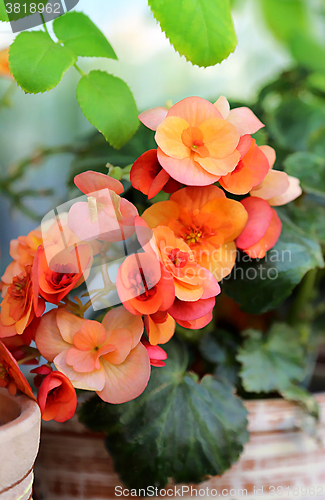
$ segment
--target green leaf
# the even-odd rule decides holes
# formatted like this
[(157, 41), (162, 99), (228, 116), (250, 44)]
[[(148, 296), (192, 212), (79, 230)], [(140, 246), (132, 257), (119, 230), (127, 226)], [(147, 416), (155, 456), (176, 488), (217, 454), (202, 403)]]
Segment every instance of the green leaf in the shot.
[(105, 404), (96, 397), (85, 404), (82, 408), (80, 414), (81, 421), (92, 429), (104, 431), (108, 436), (106, 441), (107, 447), (114, 461), (114, 465), (124, 484), (132, 488), (141, 488), (151, 485), (163, 487), (171, 477), (177, 482), (199, 482), (209, 475), (223, 474), (238, 458), (248, 437), (246, 416), (247, 412), (242, 402), (234, 395), (232, 386), (209, 375), (204, 377), (200, 383), (195, 382), (197, 378), (186, 372), (188, 361), (184, 346), (172, 343), (167, 346), (168, 355), (167, 366), (163, 368), (154, 368), (147, 390), (136, 400), (120, 405)]
[(278, 323), (273, 325), (265, 338), (261, 332), (254, 330), (247, 330), (244, 332), (248, 337), (238, 352), (237, 359), (242, 365), (240, 372), (243, 386), (247, 392), (267, 393), (269, 392), (283, 390), (289, 387), (292, 381), (300, 381), (304, 378), (305, 374), (304, 352), (298, 341), (299, 337), (299, 333), (294, 329), (283, 323)]
[(9, 22), (9, 20), (5, 5), (5, 0), (0, 0), (0, 21), (5, 22)]
[(55, 19), (53, 23), (53, 30), (60, 42), (73, 51), (79, 56), (88, 57), (104, 57), (113, 59), (117, 59), (115, 52), (106, 38), (103, 34), (88, 17), (84, 13), (73, 11), (74, 12), (69, 12)]
[(138, 112), (134, 98), (129, 88), (125, 82), (120, 79), (100, 70), (93, 70), (89, 74), (82, 77), (77, 88), (77, 96), (78, 102), (85, 116), (89, 121), (93, 125), (101, 132), (109, 143), (117, 149), (123, 146), (135, 133), (139, 125)]
[(320, 246), (315, 240), (308, 238), (306, 234), (288, 219), (285, 215), (281, 214), (283, 226), (279, 240), (275, 247), (269, 251), (264, 259), (251, 259), (245, 254), (239, 253), (235, 267), (230, 276), (222, 281), (222, 290), (239, 304), (244, 311), (255, 314), (263, 313), (276, 308), (290, 295), (295, 287), (309, 270), (318, 267), (323, 267), (324, 263)]
[(16, 81), (26, 93), (36, 93), (48, 91), (59, 84), (64, 74), (76, 61), (76, 56), (72, 51), (53, 42), (49, 35), (43, 31), (21, 32), (16, 38), (10, 48), (9, 61), (10, 70)]
[(311, 238), (318, 241), (320, 244), (325, 245), (325, 206), (320, 205), (319, 203), (310, 196), (305, 196), (297, 203), (291, 203), (286, 206), (281, 208), (281, 213), (286, 214), (288, 218), (302, 230)]
[(238, 375), (239, 365), (236, 360), (236, 356), (240, 339), (238, 335), (236, 336), (225, 330), (217, 329), (204, 337), (201, 341), (199, 347), (202, 357), (211, 363), (216, 365), (214, 372), (215, 375), (224, 379), (233, 384), (237, 384), (238, 380)]
[(176, 50), (188, 60), (197, 65), (206, 67), (215, 65), (228, 57), (234, 50), (237, 44), (236, 36), (231, 15), (229, 0), (149, 0), (149, 5), (155, 17), (159, 22), (162, 29)]
[(325, 48), (316, 41), (314, 41), (308, 34), (300, 33), (294, 36), (290, 46), (292, 54), (302, 66), (310, 70), (325, 73)]
[(295, 34), (304, 32), (304, 31), (308, 30), (308, 17), (305, 3), (301, 0), (260, 0), (260, 3), (266, 24), (271, 30), (277, 39), (281, 41), (289, 42)]
[(321, 196), (325, 196), (325, 159), (309, 152), (297, 152), (287, 157), (284, 163), (285, 170), (288, 174), (299, 178), (303, 189), (305, 192)]
[(300, 386), (291, 384), (283, 390), (281, 390), (281, 394), (283, 398), (289, 401), (294, 402), (298, 404), (310, 415), (318, 421), (320, 414), (320, 409), (318, 404), (314, 397), (307, 390)]

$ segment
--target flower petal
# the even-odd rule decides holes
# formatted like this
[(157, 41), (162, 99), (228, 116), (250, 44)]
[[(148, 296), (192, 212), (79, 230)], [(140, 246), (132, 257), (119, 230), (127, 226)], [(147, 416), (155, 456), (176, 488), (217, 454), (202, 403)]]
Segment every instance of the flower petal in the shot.
[(279, 206), (284, 205), (294, 200), (300, 196), (301, 196), (302, 192), (302, 188), (301, 188), (299, 179), (291, 176), (288, 176), (289, 182), (289, 188), (283, 194), (279, 195), (267, 200), (270, 205), (273, 206)]
[(74, 179), (74, 182), (80, 191), (87, 195), (88, 194), (105, 189), (111, 190), (118, 194), (122, 193), (124, 190), (123, 184), (119, 181), (107, 175), (98, 172), (92, 171), (88, 171), (77, 175)]
[(156, 107), (140, 113), (138, 117), (141, 122), (148, 128), (155, 131), (162, 122), (166, 117), (168, 112), (168, 109), (163, 107)]
[[(71, 346), (71, 344), (65, 341), (62, 337), (56, 321), (57, 309), (54, 309), (44, 315), (41, 320), (38, 328), (36, 334), (35, 341), (38, 349), (44, 358), (51, 362), (52, 362), (54, 358), (62, 352), (68, 350)], [(71, 315), (75, 318), (75, 316)]]
[(167, 155), (173, 158), (177, 159), (181, 159), (188, 158), (191, 153), (191, 149), (184, 145), (182, 138), (183, 131), (187, 129), (189, 125), (184, 119), (177, 117), (167, 117), (159, 126), (157, 130), (155, 135), (155, 139), (158, 145), (163, 152)]
[(264, 125), (255, 115), (249, 108), (245, 107), (239, 107), (241, 108), (236, 108), (230, 111), (227, 121), (233, 124), (236, 128), (240, 136), (247, 134), (253, 134), (260, 130)]
[(200, 125), (199, 129), (202, 131), (204, 144), (208, 149), (210, 156), (214, 158), (225, 158), (234, 152), (239, 142), (240, 137), (235, 127), (227, 121), (222, 119), (215, 118), (207, 120)]
[(142, 336), (144, 328), (142, 317), (133, 315), (122, 306), (120, 306), (111, 310), (107, 313), (102, 321), (102, 325), (105, 327), (106, 331), (111, 330), (123, 329), (127, 329), (131, 332), (132, 336), (132, 349), (138, 344)]
[(246, 254), (247, 254), (252, 258), (260, 258), (258, 259), (264, 258), (267, 251), (274, 247), (278, 240), (281, 233), (282, 228), (282, 224), (280, 219), (275, 210), (272, 208), (273, 216), (271, 222), (268, 229), (266, 233), (260, 241), (254, 245), (244, 250)]
[(271, 169), (266, 176), (261, 184), (253, 188), (251, 192), (250, 191), (251, 196), (261, 198), (265, 200), (268, 200), (276, 196), (284, 194), (288, 190), (290, 186), (290, 182), (288, 176), (285, 172), (280, 171)]
[(228, 101), (225, 96), (220, 96), (218, 100), (214, 103), (214, 105), (218, 110), (221, 114), (222, 116), (225, 120), (228, 118), (230, 110), (230, 106)]
[(65, 375), (71, 382), (73, 386), (77, 389), (87, 390), (94, 391), (98, 391), (102, 390), (105, 384), (105, 376), (104, 369), (95, 370), (91, 372), (85, 373), (76, 372), (72, 367), (68, 365), (66, 361), (67, 351), (60, 353), (53, 361), (57, 369)]
[(149, 339), (151, 345), (164, 344), (170, 340), (174, 334), (175, 330), (175, 321), (168, 313), (167, 316), (166, 321), (162, 322), (163, 323), (153, 321), (149, 315), (147, 318), (147, 323), (146, 323)]
[(220, 159), (212, 158), (213, 157), (200, 158), (197, 154), (196, 158), (196, 162), (209, 173), (215, 175), (218, 179), (222, 176), (227, 174), (235, 169), (240, 159), (240, 154), (238, 150), (235, 150), (234, 152), (225, 158)]
[(248, 221), (243, 231), (237, 239), (236, 244), (239, 249), (244, 249), (256, 244), (266, 233), (269, 227), (273, 214), (272, 209), (266, 201), (260, 198), (252, 197), (248, 197), (240, 201), (245, 208), (248, 214)]
[(190, 126), (195, 127), (199, 127), (201, 123), (209, 119), (214, 118), (222, 118), (221, 114), (215, 106), (210, 102), (203, 98), (194, 96), (195, 97), (189, 97), (182, 100), (175, 104), (168, 112), (167, 117), (176, 116), (184, 119)]

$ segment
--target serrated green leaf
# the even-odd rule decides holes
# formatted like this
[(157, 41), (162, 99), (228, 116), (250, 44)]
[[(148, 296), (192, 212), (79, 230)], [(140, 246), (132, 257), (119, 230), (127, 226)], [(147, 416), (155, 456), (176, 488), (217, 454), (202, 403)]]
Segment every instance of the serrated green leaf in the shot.
[(0, 21), (5, 22), (9, 22), (9, 20), (5, 5), (5, 0), (0, 0)]
[(198, 384), (186, 371), (187, 357), (183, 346), (167, 344), (168, 355), (167, 366), (162, 369), (153, 369), (149, 385), (143, 394), (135, 400), (121, 405), (108, 405), (95, 398), (86, 403), (80, 411), (80, 420), (94, 430), (103, 430), (108, 436), (106, 441), (107, 447), (114, 461), (114, 465), (124, 484), (132, 488), (141, 488), (151, 485), (163, 487), (171, 477), (176, 481), (199, 482), (208, 475), (223, 474), (238, 458), (248, 437), (246, 416), (247, 412), (242, 402), (236, 397), (232, 386), (211, 376), (205, 376)]
[(16, 81), (26, 93), (36, 93), (48, 91), (59, 84), (64, 74), (76, 61), (77, 57), (72, 51), (53, 42), (49, 35), (42, 31), (35, 31), (31, 32), (22, 32), (16, 38), (10, 48), (9, 57), (9, 64), (11, 72)]
[(309, 152), (297, 152), (287, 157), (284, 163), (285, 170), (288, 174), (299, 178), (303, 189), (305, 192), (314, 194), (320, 196), (325, 196), (325, 159)]
[(73, 51), (79, 56), (88, 57), (104, 57), (114, 59), (118, 59), (112, 47), (104, 35), (90, 19), (84, 13), (73, 11), (65, 14), (54, 20), (53, 25), (53, 30), (60, 42)]
[(289, 401), (294, 402), (300, 405), (306, 412), (317, 420), (319, 419), (320, 409), (318, 404), (314, 397), (305, 389), (303, 387), (291, 384), (283, 390), (281, 390), (281, 394), (283, 398)]
[(77, 88), (77, 96), (78, 102), (85, 116), (89, 121), (93, 125), (101, 132), (109, 143), (117, 149), (122, 147), (133, 135), (136, 131), (139, 125), (138, 112), (133, 96), (128, 86), (124, 81), (105, 72), (98, 70), (94, 70), (81, 78)]
[(300, 229), (281, 213), (283, 228), (278, 242), (274, 248), (269, 251), (264, 259), (250, 259), (246, 254), (240, 253), (235, 266), (230, 276), (222, 281), (222, 290), (239, 304), (244, 311), (255, 314), (263, 313), (276, 308), (289, 296), (308, 271), (317, 267), (323, 267), (324, 263), (321, 249), (318, 242), (310, 238)]
[(285, 390), (290, 386), (292, 381), (300, 381), (304, 378), (305, 374), (304, 352), (298, 341), (299, 337), (299, 332), (291, 328), (286, 323), (279, 323), (273, 325), (266, 337), (260, 332), (253, 330), (250, 336), (250, 330), (245, 332), (248, 336), (243, 345), (238, 352), (237, 359), (242, 365), (240, 372), (243, 386), (247, 392), (268, 393), (268, 392)]
[(188, 60), (197, 65), (206, 67), (215, 65), (228, 57), (234, 50), (237, 44), (236, 36), (231, 15), (229, 0), (149, 0), (149, 5), (155, 17), (159, 22), (162, 29), (176, 50)]

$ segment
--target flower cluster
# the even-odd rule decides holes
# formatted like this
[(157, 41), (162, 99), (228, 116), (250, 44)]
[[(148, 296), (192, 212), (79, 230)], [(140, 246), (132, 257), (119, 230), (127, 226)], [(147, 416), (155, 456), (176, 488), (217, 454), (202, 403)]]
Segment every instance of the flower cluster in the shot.
[[(258, 146), (252, 135), (264, 125), (247, 107), (230, 110), (227, 100), (222, 96), (214, 105), (198, 96), (183, 100), (169, 109), (158, 108), (142, 113), (139, 120), (156, 132), (157, 149), (145, 152), (133, 165), (130, 177), (133, 187), (152, 198), (162, 190), (171, 195), (168, 200), (154, 203), (140, 216), (136, 207), (120, 195), (124, 192), (123, 183), (109, 176), (95, 172), (85, 172), (75, 177), (75, 183), (84, 196), (72, 204), (67, 213), (52, 217), (36, 230), (11, 242), (10, 253), (12, 260), (1, 279), (2, 300), (0, 318), (0, 386), (7, 387), (12, 394), (19, 390), (34, 398), (31, 387), (19, 368), (21, 364), (37, 365), (32, 372), (43, 419), (62, 422), (72, 417), (77, 405), (75, 388), (96, 392), (103, 401), (115, 404), (123, 403), (139, 396), (147, 386), (152, 367), (164, 367), (167, 355), (159, 345), (166, 344), (174, 334), (176, 323), (184, 328), (197, 329), (206, 326), (211, 320), (216, 297), (220, 292), (219, 282), (233, 270), (238, 248), (253, 258), (262, 258), (276, 243), (281, 232), (281, 221), (273, 207), (287, 203), (301, 194), (298, 180), (274, 169), (275, 151), (267, 146)], [(110, 307), (100, 322), (90, 317), (88, 309), (96, 300), (109, 299), (112, 293), (119, 297), (115, 307)], [(89, 279), (90, 271), (95, 268), (100, 270), (103, 285), (102, 289), (88, 290), (89, 300), (85, 302), (77, 289)], [(119, 260), (115, 280), (111, 277), (109, 253), (114, 246), (124, 249), (124, 258)], [(47, 364), (38, 366), (42, 355)], [(226, 192), (236, 195), (236, 200), (226, 196)], [(129, 252), (135, 241), (138, 249)]]

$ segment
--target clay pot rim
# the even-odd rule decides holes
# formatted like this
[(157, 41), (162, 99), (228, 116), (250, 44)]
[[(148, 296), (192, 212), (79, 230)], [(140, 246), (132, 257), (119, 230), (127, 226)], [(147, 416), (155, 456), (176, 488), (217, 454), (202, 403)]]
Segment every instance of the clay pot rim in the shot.
[(7, 442), (13, 437), (25, 432), (26, 427), (25, 426), (26, 421), (36, 418), (36, 419), (40, 419), (40, 410), (38, 405), (35, 401), (23, 394), (15, 396), (11, 396), (6, 389), (0, 388), (0, 400), (4, 399), (12, 402), (16, 406), (18, 406), (20, 413), (20, 415), (14, 419), (0, 426), (0, 443), (2, 435), (5, 436)]

